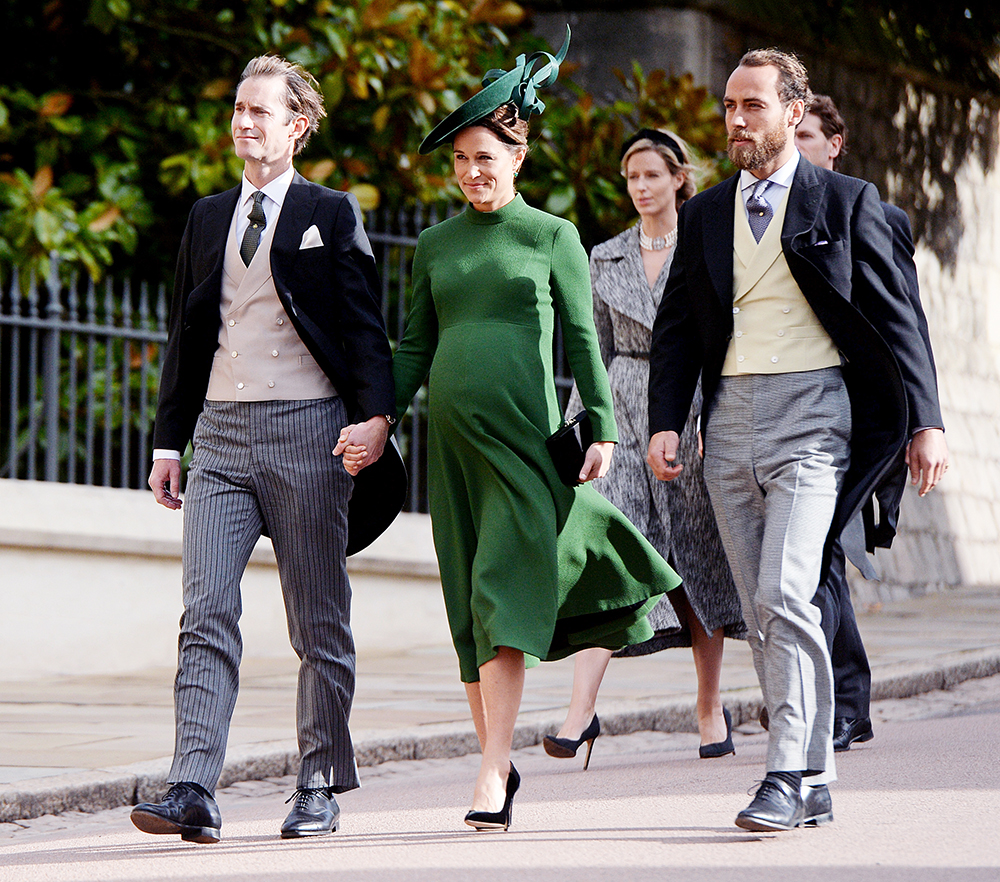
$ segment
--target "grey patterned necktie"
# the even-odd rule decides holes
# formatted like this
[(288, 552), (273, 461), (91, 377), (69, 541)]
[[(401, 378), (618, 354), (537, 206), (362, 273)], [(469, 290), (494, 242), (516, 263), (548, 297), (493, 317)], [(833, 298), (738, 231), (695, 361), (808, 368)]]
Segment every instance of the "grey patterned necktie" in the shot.
[(264, 196), (263, 192), (258, 190), (253, 195), (253, 205), (249, 217), (250, 223), (244, 234), (240, 248), (240, 255), (245, 265), (249, 266), (257, 249), (262, 231), (266, 226), (266, 217), (262, 207), (262, 203)]
[(773, 211), (770, 205), (763, 197), (771, 183), (769, 180), (762, 180), (757, 183), (751, 196), (747, 199), (746, 204), (750, 228), (757, 242), (759, 243), (773, 215)]

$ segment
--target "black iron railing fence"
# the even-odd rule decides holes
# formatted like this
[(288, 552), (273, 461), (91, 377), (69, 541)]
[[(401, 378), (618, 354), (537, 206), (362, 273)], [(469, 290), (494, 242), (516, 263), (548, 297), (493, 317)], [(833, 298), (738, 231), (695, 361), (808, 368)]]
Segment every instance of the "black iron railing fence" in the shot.
[[(144, 489), (150, 464), (150, 443), (163, 345), (166, 341), (171, 282), (118, 272), (97, 283), (81, 273), (66, 278), (55, 259), (46, 278), (26, 278), (0, 264), (0, 477)], [(398, 341), (404, 330), (413, 252), (419, 232), (452, 214), (453, 208), (419, 205), (409, 210), (384, 210), (370, 213), (365, 221), (380, 272), (383, 313), (390, 338)], [(426, 431), (421, 390), (395, 435), (407, 462), (411, 483), (407, 511), (426, 511)], [(561, 340), (557, 335), (555, 358), (557, 382), (564, 402), (572, 382), (565, 368)]]

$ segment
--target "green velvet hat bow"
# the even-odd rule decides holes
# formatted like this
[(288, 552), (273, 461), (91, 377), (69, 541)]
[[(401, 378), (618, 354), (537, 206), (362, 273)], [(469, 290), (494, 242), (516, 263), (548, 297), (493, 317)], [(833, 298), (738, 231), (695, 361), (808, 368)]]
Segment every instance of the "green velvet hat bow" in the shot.
[[(531, 114), (540, 114), (545, 106), (537, 94), (537, 90), (551, 85), (556, 81), (560, 63), (565, 59), (570, 41), (570, 29), (567, 24), (564, 42), (555, 56), (547, 52), (537, 51), (528, 56), (522, 55), (517, 56), (514, 68), (510, 71), (495, 69), (489, 71), (483, 79), (483, 89), (442, 120), (424, 139), (419, 148), (419, 153), (426, 154), (445, 143), (450, 143), (458, 132), (485, 117), (504, 104), (515, 103), (519, 119), (527, 120)], [(536, 63), (544, 60), (544, 64), (534, 71)]]

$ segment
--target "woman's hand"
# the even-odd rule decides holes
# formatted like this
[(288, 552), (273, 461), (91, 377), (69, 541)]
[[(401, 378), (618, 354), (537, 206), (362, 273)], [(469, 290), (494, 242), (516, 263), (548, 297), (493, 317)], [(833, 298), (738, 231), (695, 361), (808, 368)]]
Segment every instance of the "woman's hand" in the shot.
[(615, 444), (611, 442), (595, 442), (588, 448), (579, 477), (580, 483), (585, 483), (597, 478), (603, 477), (609, 469)]

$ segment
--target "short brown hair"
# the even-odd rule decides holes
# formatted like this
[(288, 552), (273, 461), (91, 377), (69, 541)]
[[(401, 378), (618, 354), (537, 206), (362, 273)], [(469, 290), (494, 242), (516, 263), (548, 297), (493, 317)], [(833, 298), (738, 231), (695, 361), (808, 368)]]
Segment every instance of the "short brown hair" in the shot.
[(742, 58), (738, 65), (742, 67), (759, 67), (772, 66), (778, 69), (779, 75), (777, 87), (780, 100), (785, 107), (797, 100), (803, 100), (807, 108), (813, 98), (809, 87), (808, 74), (804, 65), (795, 55), (774, 48), (750, 50)]
[(323, 97), (316, 79), (300, 65), (292, 63), (277, 55), (264, 55), (253, 58), (246, 66), (240, 77), (237, 86), (248, 79), (258, 77), (279, 77), (285, 85), (284, 102), (289, 118), (300, 115), (305, 116), (308, 122), (306, 130), (296, 141), (294, 153), (298, 154), (307, 144), (310, 138), (318, 129), (319, 121), (326, 116)]
[(834, 169), (839, 164), (839, 160), (848, 152), (847, 140), (848, 136), (848, 128), (836, 105), (829, 96), (821, 94), (813, 94), (813, 101), (807, 108), (807, 113), (815, 114), (819, 120), (821, 131), (828, 140), (834, 135), (839, 135), (843, 138), (838, 156), (833, 159)]

